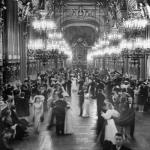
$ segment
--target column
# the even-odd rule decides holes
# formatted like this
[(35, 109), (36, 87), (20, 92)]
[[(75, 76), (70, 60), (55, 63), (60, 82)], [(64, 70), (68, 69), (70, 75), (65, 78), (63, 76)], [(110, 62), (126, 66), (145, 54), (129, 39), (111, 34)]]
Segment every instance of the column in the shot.
[[(7, 83), (8, 81), (8, 73), (7, 69), (8, 63), (8, 29), (7, 31), (8, 27), (8, 21), (7, 23), (8, 17), (8, 8), (3, 12), (4, 24), (4, 26), (2, 32), (2, 45), (3, 49), (2, 54), (3, 63), (2, 61), (3, 67), (3, 83)], [(6, 0), (6, 6), (8, 7), (8, 3)]]
[(141, 58), (140, 59), (140, 80), (142, 81), (146, 79), (145, 76), (145, 70), (146, 72), (145, 65), (145, 57)]
[(127, 73), (128, 75), (129, 62), (129, 61), (128, 57), (125, 57), (124, 60), (124, 73), (126, 74)]
[(21, 81), (25, 81), (24, 80), (27, 76), (27, 64), (26, 66), (27, 62), (27, 52), (26, 43), (26, 39), (24, 33), (25, 35), (25, 30), (26, 26), (25, 22), (21, 22), (19, 25), (19, 42), (20, 56), (20, 77)]

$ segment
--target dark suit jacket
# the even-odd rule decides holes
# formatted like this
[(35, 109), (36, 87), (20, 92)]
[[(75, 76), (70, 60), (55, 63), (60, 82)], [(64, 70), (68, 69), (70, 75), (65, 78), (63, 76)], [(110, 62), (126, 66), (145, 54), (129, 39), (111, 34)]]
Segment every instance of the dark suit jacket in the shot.
[[(130, 150), (132, 149), (125, 147), (127, 146), (123, 146), (119, 149), (122, 150)], [(116, 145), (112, 145), (112, 150), (117, 150), (116, 147)]]

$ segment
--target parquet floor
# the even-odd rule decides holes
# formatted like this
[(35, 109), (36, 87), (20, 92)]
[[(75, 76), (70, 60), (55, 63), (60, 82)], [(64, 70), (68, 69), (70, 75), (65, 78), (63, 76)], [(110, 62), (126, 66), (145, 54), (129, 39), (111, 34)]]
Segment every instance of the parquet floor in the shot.
[[(95, 100), (91, 100), (91, 117), (89, 118), (83, 118), (79, 117), (78, 98), (77, 93), (73, 93), (72, 96), (72, 100), (73, 120), (74, 133), (73, 135), (63, 136), (56, 136), (54, 130), (50, 131), (47, 131), (46, 128), (47, 125), (46, 120), (43, 124), (39, 135), (35, 135), (33, 132), (32, 126), (29, 130), (30, 135), (22, 141), (21, 141), (14, 143), (14, 150), (101, 150), (101, 149), (100, 145), (96, 144), (95, 140), (95, 131), (94, 129), (96, 121), (96, 107)], [(135, 140), (129, 142), (129, 146), (134, 150), (145, 150), (149, 149), (150, 145), (150, 118), (150, 114), (141, 114), (137, 113), (136, 116)]]

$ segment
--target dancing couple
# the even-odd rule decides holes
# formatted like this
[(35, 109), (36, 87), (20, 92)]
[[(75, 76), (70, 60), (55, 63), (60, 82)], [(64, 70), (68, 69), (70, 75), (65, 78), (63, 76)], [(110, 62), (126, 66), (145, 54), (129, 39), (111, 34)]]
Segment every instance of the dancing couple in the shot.
[(114, 121), (114, 118), (119, 118), (120, 115), (118, 111), (114, 109), (113, 104), (106, 100), (104, 102), (104, 107), (103, 109), (105, 110), (101, 111), (101, 116), (104, 120), (103, 121), (103, 129), (102, 127), (98, 137), (98, 141), (102, 142), (101, 143), (102, 145), (104, 141), (109, 141), (113, 143), (114, 145), (115, 143), (115, 138), (114, 138), (116, 134), (118, 131)]
[(79, 116), (84, 117), (90, 117), (90, 105), (91, 97), (90, 90), (90, 86), (85, 87), (84, 85), (85, 84), (81, 82), (79, 85), (78, 96), (79, 94), (79, 104), (80, 112)]
[(54, 117), (56, 120), (56, 134), (58, 135), (71, 134), (73, 133), (72, 120), (72, 114), (71, 103), (68, 98), (69, 96), (66, 91), (65, 91), (63, 87), (59, 87), (61, 88), (61, 91), (57, 90), (54, 90), (54, 91), (51, 98), (49, 100), (49, 127), (51, 127), (54, 123)]

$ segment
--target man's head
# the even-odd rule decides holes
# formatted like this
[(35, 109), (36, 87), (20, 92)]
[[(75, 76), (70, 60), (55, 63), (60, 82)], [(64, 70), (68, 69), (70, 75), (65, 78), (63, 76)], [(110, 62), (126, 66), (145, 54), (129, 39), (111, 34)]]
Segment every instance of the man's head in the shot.
[(123, 135), (120, 133), (116, 133), (115, 138), (116, 144), (117, 146), (121, 146), (123, 143)]

